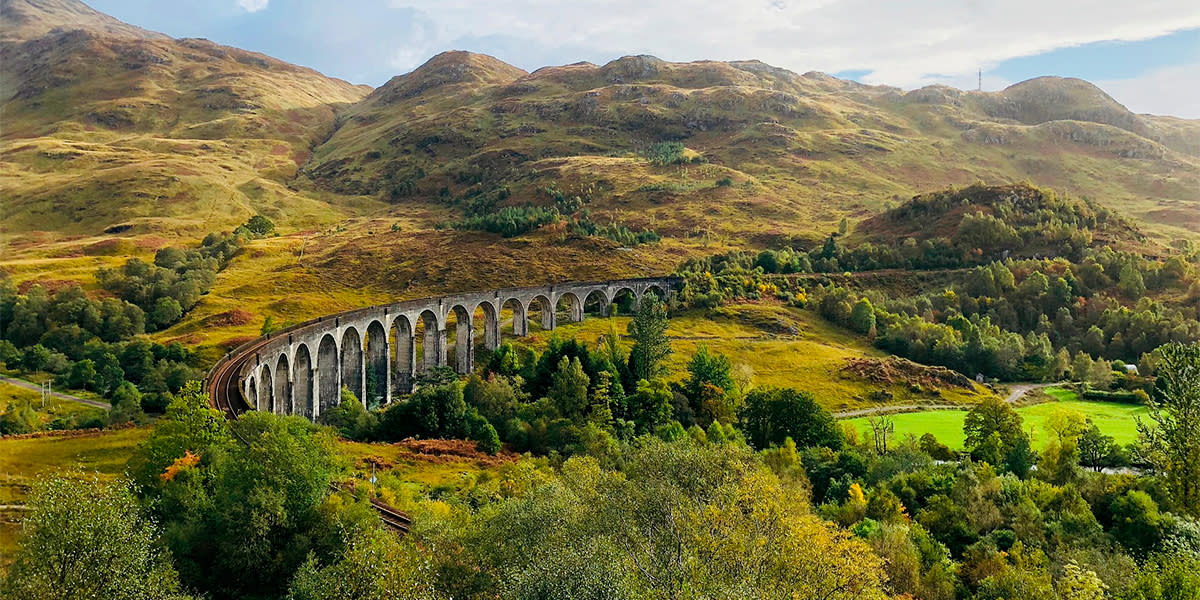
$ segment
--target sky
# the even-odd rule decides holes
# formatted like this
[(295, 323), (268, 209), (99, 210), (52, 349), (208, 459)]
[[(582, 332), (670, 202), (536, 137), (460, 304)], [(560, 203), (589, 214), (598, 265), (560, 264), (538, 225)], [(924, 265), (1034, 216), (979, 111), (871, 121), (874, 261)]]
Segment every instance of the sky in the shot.
[(983, 90), (995, 90), (1043, 74), (1091, 80), (1132, 111), (1200, 119), (1200, 0), (692, 0), (688, 2), (653, 0), (175, 0), (85, 0), (94, 8), (132, 24), (178, 37), (197, 37), (266, 54), (346, 80), (376, 86), (413, 69), (441, 51), (464, 50), (488, 54), (526, 70), (583, 61), (601, 64), (625, 55), (650, 54), (669, 61), (756, 59), (797, 72), (820, 71), (863, 82), (912, 89), (937, 83), (975, 90), (981, 68)]

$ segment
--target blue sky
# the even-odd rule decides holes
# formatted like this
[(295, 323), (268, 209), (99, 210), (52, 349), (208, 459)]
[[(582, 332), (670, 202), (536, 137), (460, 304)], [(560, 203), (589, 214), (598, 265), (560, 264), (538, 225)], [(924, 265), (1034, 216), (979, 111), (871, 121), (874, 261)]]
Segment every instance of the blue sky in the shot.
[(887, 84), (909, 89), (937, 82), (974, 89), (977, 69), (983, 68), (983, 88), (991, 90), (1042, 74), (1075, 77), (1091, 80), (1134, 111), (1200, 119), (1200, 2), (1193, 0), (1140, 0), (1136, 3), (1089, 0), (907, 0), (903, 3), (877, 0), (693, 0), (686, 5), (656, 0), (506, 0), (357, 0), (338, 3), (312, 0), (90, 0), (90, 6), (130, 23), (177, 37), (200, 37), (264, 53), (354, 82), (376, 86), (415, 67), (440, 51), (456, 49), (486, 53), (527, 70), (584, 60), (600, 63), (628, 54), (649, 53), (668, 60), (756, 59), (799, 72), (818, 70), (874, 84)]

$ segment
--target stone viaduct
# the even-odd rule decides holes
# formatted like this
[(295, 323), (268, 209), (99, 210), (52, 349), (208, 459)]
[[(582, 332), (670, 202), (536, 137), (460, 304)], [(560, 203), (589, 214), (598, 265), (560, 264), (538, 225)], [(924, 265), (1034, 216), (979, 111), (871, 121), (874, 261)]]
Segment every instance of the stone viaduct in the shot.
[[(615, 302), (626, 301), (635, 307), (648, 292), (665, 298), (682, 283), (679, 278), (662, 277), (585, 283), (574, 283), (462, 293), (393, 303), (329, 315), (264, 336), (231, 352), (209, 372), (208, 389), (218, 404), (232, 400), (216, 396), (238, 393), (247, 408), (284, 414), (296, 414), (312, 419), (338, 404), (343, 385), (371, 407), (390, 403), (394, 394), (410, 393), (416, 375), (438, 366), (453, 366), (460, 375), (473, 371), (477, 328), (482, 329), (482, 346), (492, 351), (501, 345), (503, 335), (526, 336), (535, 310), (542, 330), (554, 330), (559, 315), (571, 322), (581, 321), (588, 310), (605, 317)], [(228, 378), (228, 392), (224, 391), (221, 377)], [(511, 314), (511, 321), (500, 316)]]

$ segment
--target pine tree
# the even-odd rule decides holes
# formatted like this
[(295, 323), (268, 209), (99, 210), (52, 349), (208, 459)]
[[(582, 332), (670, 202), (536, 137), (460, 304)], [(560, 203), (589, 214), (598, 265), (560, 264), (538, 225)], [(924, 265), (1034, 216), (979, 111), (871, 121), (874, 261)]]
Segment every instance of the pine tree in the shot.
[(633, 319), (629, 326), (629, 333), (635, 341), (629, 357), (629, 366), (636, 380), (653, 380), (662, 374), (665, 359), (671, 354), (670, 343), (666, 335), (668, 318), (665, 305), (654, 296), (648, 295), (643, 298)]

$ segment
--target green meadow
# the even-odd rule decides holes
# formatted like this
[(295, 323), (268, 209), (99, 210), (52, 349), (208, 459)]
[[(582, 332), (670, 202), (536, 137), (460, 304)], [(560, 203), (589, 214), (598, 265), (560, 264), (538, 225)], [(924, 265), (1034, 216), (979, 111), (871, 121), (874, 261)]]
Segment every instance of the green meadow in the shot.
[[(1058, 400), (1016, 408), (1022, 417), (1025, 430), (1030, 433), (1035, 447), (1043, 448), (1052, 437), (1045, 422), (1057, 410), (1073, 410), (1085, 414), (1104, 434), (1112, 436), (1119, 444), (1128, 444), (1136, 441), (1138, 436), (1136, 419), (1147, 415), (1146, 407), (1139, 405), (1109, 402), (1097, 402), (1080, 400), (1073, 392), (1059, 388), (1049, 388), (1046, 395)], [(960, 410), (939, 410), (891, 415), (897, 440), (909, 434), (919, 437), (926, 433), (931, 433), (941, 442), (955, 449), (961, 449), (964, 443), (963, 424), (967, 412)], [(871, 431), (867, 416), (844, 420), (854, 425), (864, 437)]]

